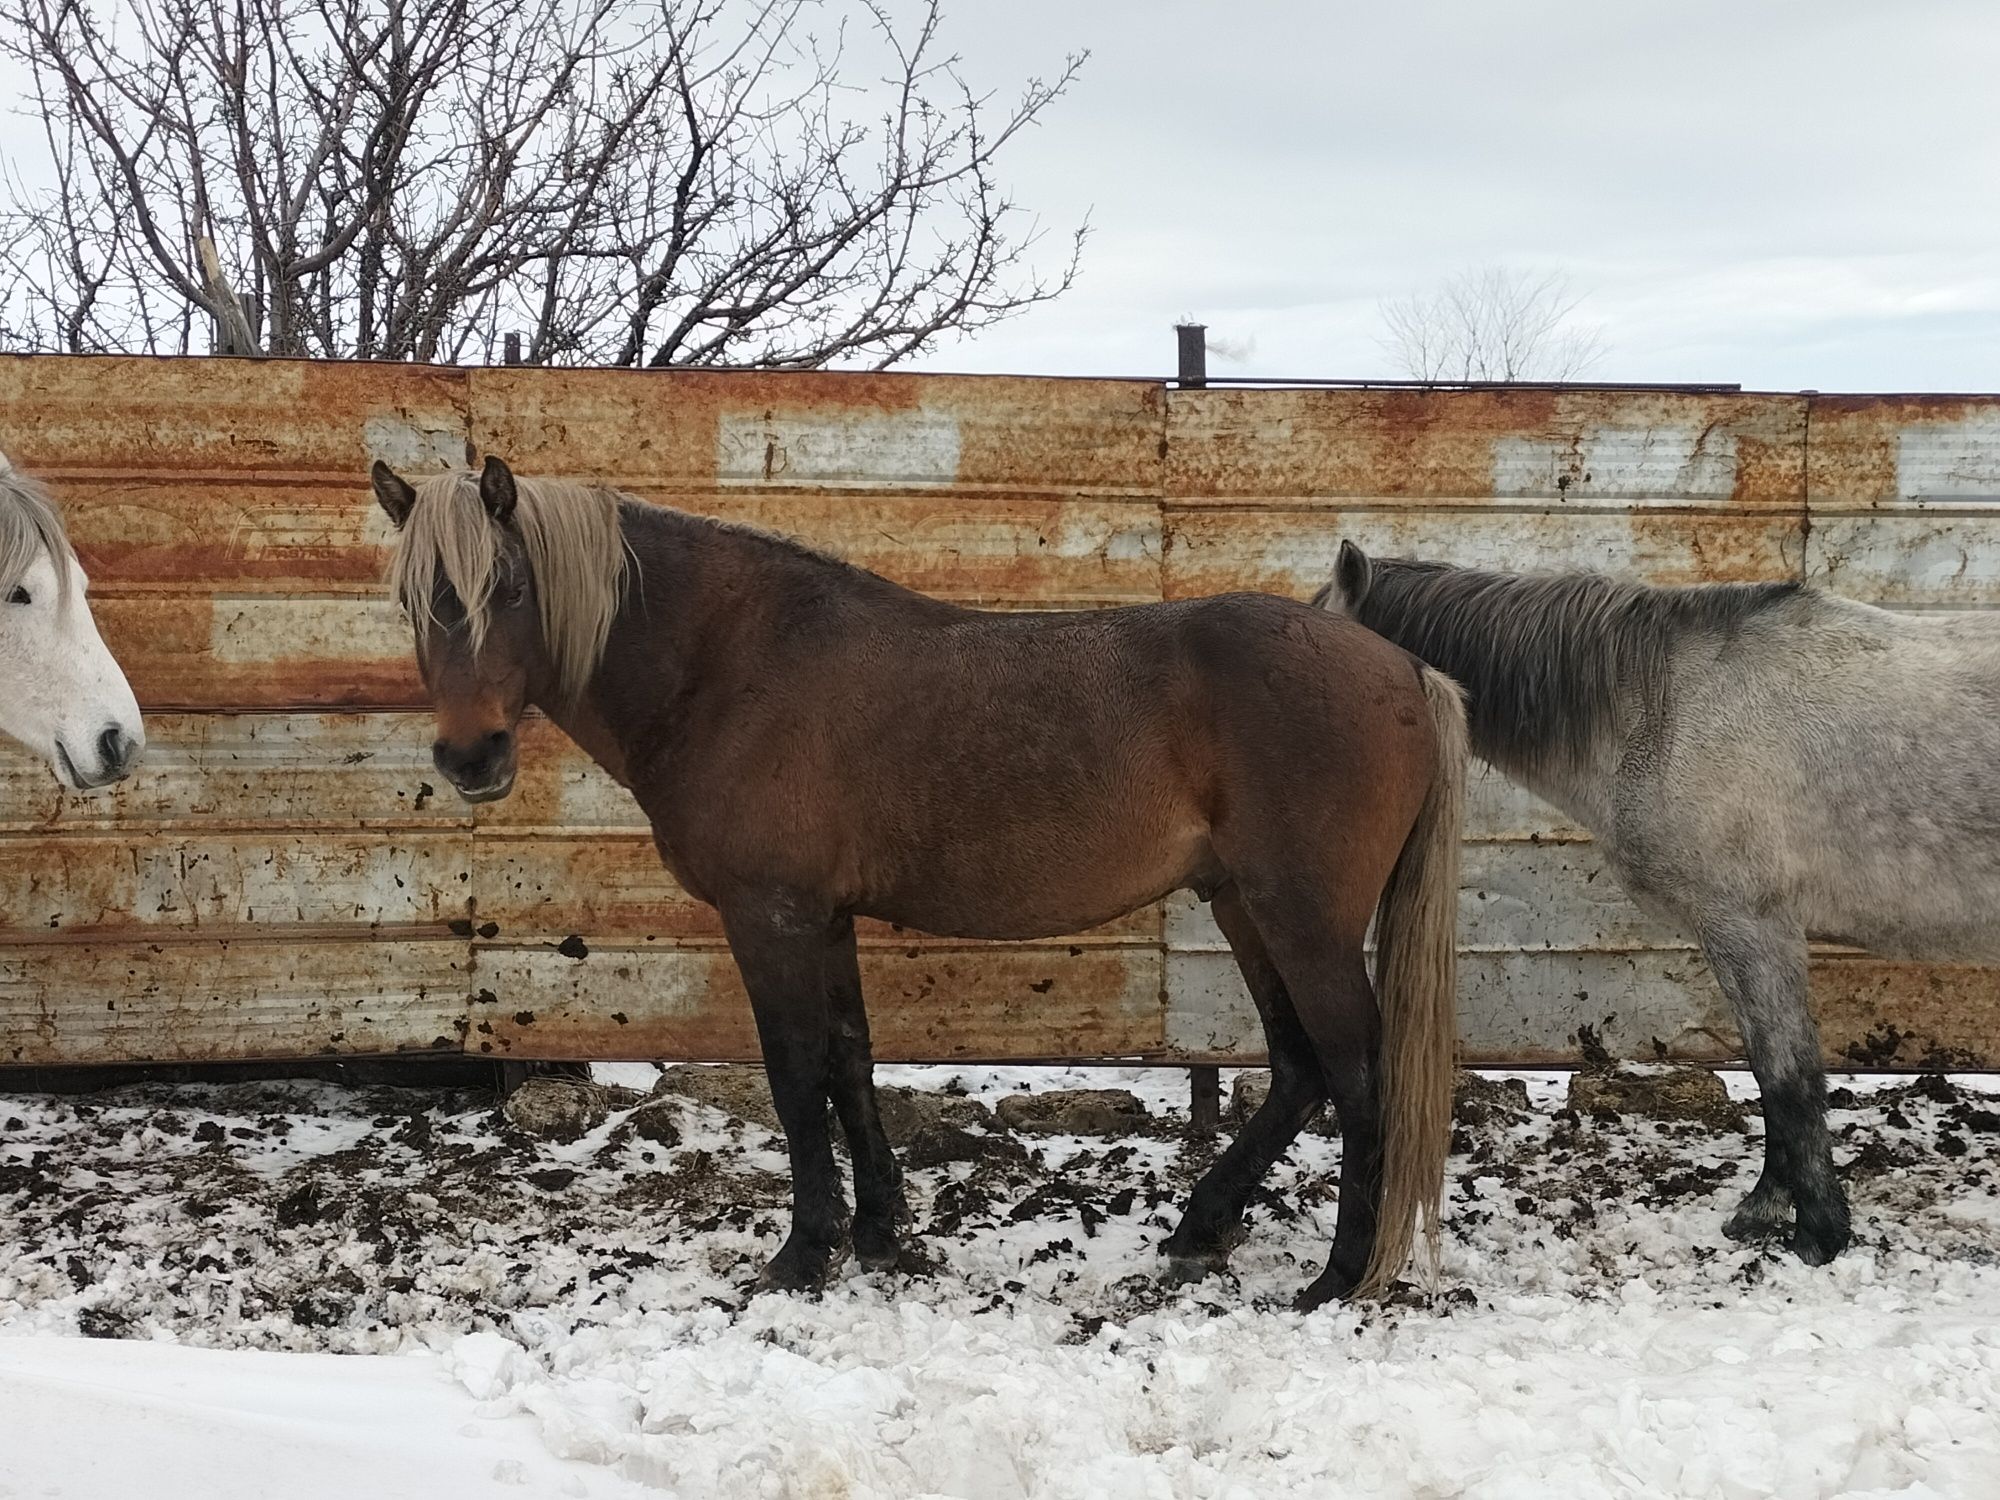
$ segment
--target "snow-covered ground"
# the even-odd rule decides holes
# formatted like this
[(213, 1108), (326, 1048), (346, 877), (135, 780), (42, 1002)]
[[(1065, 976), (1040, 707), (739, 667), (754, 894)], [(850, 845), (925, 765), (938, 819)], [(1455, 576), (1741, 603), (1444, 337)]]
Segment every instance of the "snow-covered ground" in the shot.
[(1177, 1290), (1158, 1281), (1153, 1250), (1211, 1149), (1178, 1128), (1186, 1082), (1177, 1072), (883, 1069), (884, 1079), (996, 1099), (1020, 1086), (1123, 1084), (1148, 1100), (1156, 1128), (1121, 1140), (943, 1133), (911, 1155), (912, 1269), (885, 1276), (844, 1268), (821, 1298), (747, 1297), (743, 1289), (782, 1231), (788, 1179), (775, 1138), (686, 1099), (626, 1111), (568, 1145), (524, 1139), (479, 1096), (275, 1084), (0, 1099), (0, 1497), (365, 1496), (1006, 1497), (1635, 1496), (2000, 1497), (2000, 1103), (1972, 1080), (1845, 1084), (1833, 1117), (1856, 1211), (1856, 1248), (1823, 1270), (1722, 1239), (1720, 1221), (1756, 1173), (1758, 1120), (1747, 1131), (1564, 1110), (1561, 1078), (1528, 1077), (1533, 1108), (1461, 1121), (1438, 1294), (1372, 1310), (1293, 1314), (1288, 1300), (1319, 1265), (1332, 1224), (1338, 1141), (1310, 1132), (1270, 1180), (1228, 1277)]

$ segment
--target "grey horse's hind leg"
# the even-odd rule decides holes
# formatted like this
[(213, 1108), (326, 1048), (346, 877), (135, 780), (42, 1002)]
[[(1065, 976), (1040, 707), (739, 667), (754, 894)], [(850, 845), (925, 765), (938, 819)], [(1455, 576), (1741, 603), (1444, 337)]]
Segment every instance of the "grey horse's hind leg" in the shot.
[(1788, 922), (1743, 914), (1711, 915), (1698, 924), (1704, 949), (1720, 986), (1735, 1011), (1752, 1069), (1761, 1088), (1767, 1158), (1762, 1177), (1724, 1228), (1732, 1237), (1747, 1238), (1778, 1231), (1789, 1217), (1796, 1219), (1791, 1247), (1807, 1263), (1822, 1264), (1844, 1250), (1850, 1238), (1849, 1207), (1834, 1170), (1825, 1117), (1825, 1083), (1818, 1032), (1808, 1002), (1804, 930)]

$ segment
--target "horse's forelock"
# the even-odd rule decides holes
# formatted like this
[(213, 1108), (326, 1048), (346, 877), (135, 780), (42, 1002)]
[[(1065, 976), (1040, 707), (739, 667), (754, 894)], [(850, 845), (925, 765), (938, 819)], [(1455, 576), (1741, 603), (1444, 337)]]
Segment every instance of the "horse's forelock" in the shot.
[(11, 589), (40, 556), (46, 554), (55, 566), (60, 602), (67, 604), (71, 586), (71, 549), (59, 510), (42, 486), (8, 464), (0, 469), (0, 590)]
[[(516, 478), (517, 504), (511, 520), (536, 586), (545, 646), (555, 670), (559, 697), (574, 699), (601, 659), (622, 592), (625, 556), (614, 491), (570, 482)], [(391, 594), (416, 624), (435, 626), (435, 588), (440, 573), (463, 605), (473, 652), (480, 650), (491, 622), (492, 594), (504, 535), (482, 501), (476, 475), (452, 472), (424, 481), (400, 534), (390, 573)]]

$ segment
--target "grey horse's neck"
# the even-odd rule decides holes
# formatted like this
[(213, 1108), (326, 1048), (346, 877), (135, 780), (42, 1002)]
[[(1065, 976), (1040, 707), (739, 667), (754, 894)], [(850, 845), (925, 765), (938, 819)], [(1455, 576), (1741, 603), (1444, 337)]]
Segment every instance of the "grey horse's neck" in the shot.
[(1358, 620), (1456, 679), (1466, 689), (1474, 753), (1592, 827), (1609, 814), (1610, 784), (1629, 734), (1637, 721), (1658, 711), (1668, 687), (1668, 663), (1677, 644), (1692, 634), (1731, 631), (1748, 617), (1797, 592), (1795, 584), (1718, 585), (1658, 589), (1587, 572), (1517, 575), (1410, 561), (1377, 560), (1371, 586), (1356, 612)]

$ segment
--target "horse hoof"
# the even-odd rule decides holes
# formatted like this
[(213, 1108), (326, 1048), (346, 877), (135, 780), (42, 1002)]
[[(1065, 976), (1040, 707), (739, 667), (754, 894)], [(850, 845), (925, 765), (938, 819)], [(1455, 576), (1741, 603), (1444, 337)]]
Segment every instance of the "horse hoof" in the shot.
[(1195, 1284), (1227, 1271), (1227, 1257), (1218, 1251), (1204, 1254), (1166, 1254), (1166, 1267), (1160, 1279), (1169, 1286), (1186, 1286)]
[(1330, 1265), (1314, 1282), (1298, 1293), (1293, 1302), (1294, 1311), (1304, 1313), (1311, 1312), (1329, 1303), (1346, 1299), (1357, 1283), (1355, 1278), (1348, 1276)]
[(795, 1241), (788, 1241), (763, 1269), (752, 1289), (754, 1294), (811, 1292), (819, 1290), (824, 1284), (833, 1262), (832, 1250), (803, 1248)]
[(1727, 1219), (1721, 1229), (1726, 1238), (1738, 1242), (1751, 1242), (1765, 1239), (1789, 1227), (1789, 1212), (1753, 1208), (1746, 1203)]
[(1789, 1241), (1789, 1248), (1805, 1264), (1815, 1266), (1827, 1265), (1846, 1248), (1850, 1237), (1845, 1229), (1811, 1233), (1802, 1228)]
[(900, 1263), (900, 1246), (893, 1230), (857, 1224), (853, 1231), (853, 1243), (856, 1262), (863, 1269), (872, 1272), (895, 1270)]

